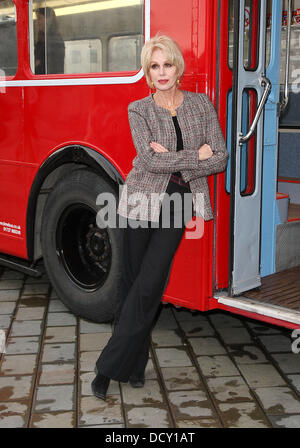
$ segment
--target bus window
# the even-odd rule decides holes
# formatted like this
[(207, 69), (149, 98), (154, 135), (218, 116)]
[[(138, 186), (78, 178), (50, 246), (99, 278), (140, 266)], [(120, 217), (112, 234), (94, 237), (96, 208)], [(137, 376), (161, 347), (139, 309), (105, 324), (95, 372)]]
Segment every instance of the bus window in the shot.
[[(292, 12), (291, 25), (290, 48), (290, 62), (289, 79), (288, 81), (290, 90), (295, 93), (299, 93), (300, 58), (300, 53), (300, 0), (294, 0), (293, 4), (294, 8)], [(286, 50), (287, 17), (288, 9), (288, 4), (287, 0), (283, 0), (282, 27), (281, 37), (280, 70), (280, 84), (284, 85), (285, 81), (285, 72)]]
[(259, 37), (257, 31), (259, 28), (259, 5), (258, 1), (250, 0), (245, 0), (244, 23), (244, 68), (247, 70), (254, 70), (257, 68), (258, 54), (258, 47)]
[(266, 36), (266, 68), (269, 66), (271, 53), (271, 37), (272, 17), (272, 0), (267, 0), (267, 17)]
[(14, 76), (16, 74), (18, 61), (17, 54), (17, 39), (16, 18), (16, 14), (15, 7), (13, 1), (9, 0), (0, 0), (0, 77), (10, 76)]
[(108, 51), (108, 71), (125, 71), (129, 70), (138, 69), (140, 65), (140, 57), (141, 48), (143, 44), (143, 35), (135, 35), (131, 36), (119, 36), (113, 37), (109, 40)]
[[(260, 6), (258, 0), (245, 0), (244, 15), (244, 35), (243, 50), (244, 66), (245, 70), (254, 70), (257, 68), (258, 52), (258, 46), (259, 38), (257, 35), (257, 30), (259, 26), (259, 8)], [(233, 34), (234, 20), (234, 0), (229, 0), (229, 13), (228, 17), (229, 21), (228, 30), (228, 64), (230, 69), (232, 69), (233, 63), (233, 42), (234, 38)]]
[(75, 0), (71, 2), (67, 0), (31, 0), (29, 11), (30, 16), (31, 42), (30, 54), (31, 66), (33, 74), (91, 73), (138, 70), (140, 63), (140, 53), (143, 40), (143, 26), (144, 22), (143, 11), (143, 0), (124, 0), (120, 1), (112, 0)]
[(81, 73), (102, 72), (102, 44), (100, 39), (84, 39), (82, 40), (75, 40), (65, 41), (65, 73)]

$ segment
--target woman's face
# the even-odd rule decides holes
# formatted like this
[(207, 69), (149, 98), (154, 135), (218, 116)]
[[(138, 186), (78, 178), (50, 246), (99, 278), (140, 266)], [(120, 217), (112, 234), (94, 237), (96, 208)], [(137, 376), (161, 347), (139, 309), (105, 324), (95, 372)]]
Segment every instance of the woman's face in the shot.
[(164, 54), (162, 50), (158, 49), (155, 49), (152, 54), (150, 65), (149, 74), (151, 80), (154, 84), (154, 86), (157, 90), (166, 91), (171, 89), (176, 88), (176, 84), (178, 77), (178, 71), (176, 66), (171, 64)]

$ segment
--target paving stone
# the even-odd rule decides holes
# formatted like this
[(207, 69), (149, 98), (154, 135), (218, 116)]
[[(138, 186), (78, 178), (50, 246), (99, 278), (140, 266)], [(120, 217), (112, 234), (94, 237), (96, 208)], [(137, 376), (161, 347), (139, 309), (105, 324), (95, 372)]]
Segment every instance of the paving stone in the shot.
[(162, 316), (156, 321), (154, 329), (157, 330), (174, 330), (178, 328), (178, 325), (173, 315), (169, 315), (171, 316)]
[(81, 352), (80, 355), (80, 371), (83, 372), (90, 372), (94, 371), (95, 365), (96, 362), (100, 355), (100, 353), (97, 349), (97, 351), (85, 352)]
[(22, 308), (28, 308), (45, 307), (48, 303), (48, 299), (46, 295), (30, 295), (26, 296), (22, 296), (19, 302), (19, 307)]
[(193, 311), (189, 309), (185, 308), (174, 308), (173, 311), (174, 315), (179, 322), (183, 322), (190, 321), (197, 324), (203, 323), (207, 323), (208, 319), (207, 315), (202, 312), (198, 311)]
[(231, 328), (218, 328), (219, 333), (221, 338), (225, 341), (226, 344), (233, 344), (250, 343), (252, 342), (251, 337), (247, 329), (246, 329), (242, 327), (233, 328), (235, 327)]
[(27, 337), (22, 337), (8, 338), (7, 344), (6, 347), (6, 354), (11, 355), (21, 354), (32, 353), (38, 353), (39, 349), (39, 337), (37, 336), (29, 336)]
[(154, 406), (163, 402), (163, 398), (159, 386), (158, 381), (154, 380), (146, 380), (144, 387), (140, 388), (134, 388), (128, 383), (122, 383), (122, 391), (124, 403), (128, 405), (141, 406), (150, 405)]
[(212, 406), (208, 401), (206, 393), (204, 391), (196, 390), (191, 391), (183, 391), (169, 392), (168, 396), (173, 413), (176, 419), (181, 419), (193, 417), (209, 417), (213, 416)]
[(0, 428), (21, 428), (26, 427), (28, 418), (28, 407), (26, 402), (7, 402), (3, 403), (0, 403)]
[[(177, 419), (176, 422), (176, 427), (181, 428), (221, 428), (222, 426), (220, 422), (216, 419), (210, 418), (200, 418), (196, 419), (194, 418), (189, 420), (187, 419)], [(193, 439), (194, 441), (194, 436)]]
[(300, 413), (300, 400), (292, 390), (288, 387), (265, 387), (263, 388), (255, 388), (254, 390), (256, 394), (259, 398), (267, 414), (274, 415), (289, 414)]
[(57, 312), (59, 313), (54, 312), (56, 313), (49, 313), (47, 317), (47, 325), (48, 327), (55, 326), (69, 326), (76, 325), (76, 318), (73, 314), (69, 313), (63, 313)]
[(258, 364), (252, 365), (240, 365), (240, 369), (242, 373), (250, 387), (278, 386), (287, 384), (279, 374), (273, 365), (269, 364)]
[(189, 366), (193, 365), (187, 353), (184, 349), (178, 348), (157, 348), (159, 349), (155, 349), (156, 354), (158, 358), (160, 366), (163, 367)]
[(21, 321), (28, 320), (42, 320), (44, 316), (45, 308), (45, 307), (28, 308), (20, 307), (17, 312), (16, 315), (16, 320), (23, 320)]
[(183, 390), (203, 388), (203, 384), (195, 367), (170, 367), (168, 368), (161, 368), (162, 373), (166, 387), (169, 391), (176, 390), (180, 390), (185, 389)]
[(54, 299), (52, 298), (57, 299), (58, 297), (57, 292), (52, 288), (51, 287), (50, 298), (50, 299)]
[(66, 362), (67, 361), (75, 361), (75, 343), (58, 343), (54, 344), (45, 344), (43, 348), (42, 363), (48, 363), (62, 361)]
[(12, 314), (14, 311), (16, 305), (15, 303), (11, 301), (6, 301), (8, 302), (1, 301), (0, 304), (0, 313), (1, 315), (8, 314)]
[(209, 355), (226, 354), (226, 351), (217, 338), (211, 337), (203, 337), (201, 338), (190, 338), (188, 339), (196, 355)]
[(241, 319), (228, 313), (218, 311), (211, 314), (210, 314), (209, 318), (212, 323), (217, 330), (224, 328), (229, 328), (242, 327), (243, 323)]
[(0, 376), (0, 402), (11, 400), (20, 400), (29, 398), (29, 396), (31, 389), (33, 378), (30, 374), (27, 376), (17, 376), (19, 377), (11, 376)]
[(39, 294), (48, 294), (49, 288), (49, 283), (44, 283), (46, 284), (40, 283), (34, 283), (32, 284), (25, 284), (24, 287), (22, 294), (22, 296), (28, 295)]
[(299, 393), (300, 391), (300, 375), (287, 375), (288, 379), (291, 381), (292, 385), (296, 388)]
[(68, 308), (64, 305), (62, 301), (59, 299), (56, 300), (52, 299), (51, 301), (50, 299), (49, 305), (48, 312), (68, 312)]
[(127, 410), (128, 427), (163, 428), (167, 428), (172, 427), (169, 416), (167, 410), (159, 407), (150, 407), (152, 406), (144, 407), (136, 407), (136, 406), (131, 409)]
[(6, 330), (7, 329), (8, 329), (11, 323), (12, 317), (9, 315), (0, 315), (0, 329)]
[(23, 273), (9, 269), (5, 269), (2, 274), (1, 277), (1, 281), (4, 280), (11, 280), (15, 279), (18, 280), (22, 280), (26, 277), (25, 276)]
[(190, 321), (181, 321), (180, 325), (182, 329), (185, 333), (187, 337), (200, 336), (212, 336), (216, 333), (215, 332), (214, 328), (210, 325), (208, 321), (202, 321), (198, 322)]
[(74, 364), (42, 364), (42, 371), (40, 375), (39, 382), (40, 385), (61, 384), (73, 384), (75, 379), (75, 371)]
[(36, 278), (31, 276), (28, 276), (25, 282), (25, 284), (36, 284), (45, 283), (49, 283), (50, 281), (46, 273), (44, 271), (41, 276)]
[(99, 354), (104, 348), (107, 344), (112, 335), (111, 331), (110, 333), (93, 333), (81, 334), (80, 337), (80, 351), (92, 351), (99, 350)]
[(153, 362), (151, 358), (150, 357), (146, 366), (145, 373), (145, 379), (157, 379), (157, 372), (154, 366)]
[(37, 389), (37, 393), (35, 407), (35, 411), (64, 411), (75, 410), (75, 396), (74, 385), (53, 385), (49, 386), (39, 386)]
[(284, 373), (300, 373), (300, 356), (297, 354), (291, 353), (288, 353), (284, 354), (276, 354), (272, 355), (273, 358), (280, 368)]
[(79, 425), (94, 425), (116, 423), (123, 423), (121, 404), (120, 397), (116, 395), (107, 395), (106, 401), (101, 400), (94, 396), (81, 398), (80, 402), (79, 421)]
[(258, 336), (258, 338), (265, 347), (270, 353), (279, 352), (291, 352), (291, 339), (283, 335), (267, 335), (265, 336)]
[(75, 342), (76, 338), (76, 326), (69, 326), (65, 327), (49, 327), (46, 329), (44, 341), (47, 345), (49, 343), (66, 342)]
[(14, 279), (1, 279), (0, 286), (0, 290), (18, 290), (22, 287), (23, 283), (23, 280), (19, 279), (20, 280)]
[(174, 317), (173, 310), (174, 310), (174, 306), (172, 304), (168, 303), (164, 304), (163, 304), (160, 309), (159, 316), (157, 317), (162, 318), (168, 317), (172, 318)]
[(181, 338), (176, 332), (175, 330), (169, 330), (161, 331), (163, 330), (159, 330), (157, 331), (153, 331), (152, 334), (153, 347), (166, 346), (179, 346), (183, 345), (183, 342)]
[(225, 427), (232, 428), (261, 428), (270, 427), (270, 425), (264, 416), (262, 412), (256, 403), (247, 402), (249, 403), (223, 403), (219, 405), (219, 407), (222, 413), (222, 418), (225, 424)]
[(282, 330), (277, 326), (273, 326), (270, 324), (265, 324), (257, 322), (249, 322), (248, 324), (252, 331), (257, 334), (278, 334), (282, 332)]
[(111, 333), (112, 331), (112, 324), (110, 323), (96, 323), (85, 320), (81, 318), (79, 324), (80, 322), (80, 333)]
[[(91, 388), (91, 383), (95, 377), (95, 373), (93, 372), (84, 372), (86, 373), (81, 373), (80, 377), (81, 389), (81, 396), (93, 396), (93, 394)], [(120, 395), (120, 389), (119, 382), (111, 379), (107, 392), (108, 395)]]
[(87, 425), (83, 426), (79, 425), (80, 430), (81, 429), (94, 428), (98, 428), (102, 429), (106, 428), (110, 429), (111, 428), (125, 428), (125, 425), (123, 424), (106, 424), (104, 425)]
[(17, 289), (15, 290), (0, 290), (0, 302), (7, 301), (17, 301), (19, 297), (20, 293), (21, 292)]
[(75, 412), (55, 412), (53, 413), (41, 413), (33, 414), (32, 421), (30, 427), (35, 428), (76, 428), (76, 416)]
[(1, 366), (0, 374), (9, 375), (16, 375), (31, 374), (35, 373), (37, 356), (34, 354), (27, 354), (22, 356), (18, 355), (7, 355), (5, 356)]
[(215, 398), (216, 402), (223, 402), (227, 403), (234, 402), (242, 402), (253, 401), (253, 397), (252, 397), (248, 387), (242, 377), (237, 376), (229, 377), (207, 378), (207, 384), (209, 389), (213, 394)]
[(42, 321), (38, 320), (30, 320), (22, 321), (14, 320), (12, 327), (11, 336), (31, 336), (40, 335), (41, 333), (41, 329)]
[(210, 376), (214, 377), (221, 376), (236, 376), (240, 374), (238, 370), (231, 361), (228, 356), (200, 356), (196, 358), (202, 372), (204, 376)]
[(273, 427), (284, 428), (295, 428), (299, 429), (300, 425), (300, 415), (291, 415), (287, 416), (284, 416), (280, 417), (270, 416), (270, 419), (273, 425)]
[(251, 364), (267, 362), (267, 359), (263, 353), (256, 345), (238, 344), (235, 344), (228, 346), (228, 349), (237, 364)]

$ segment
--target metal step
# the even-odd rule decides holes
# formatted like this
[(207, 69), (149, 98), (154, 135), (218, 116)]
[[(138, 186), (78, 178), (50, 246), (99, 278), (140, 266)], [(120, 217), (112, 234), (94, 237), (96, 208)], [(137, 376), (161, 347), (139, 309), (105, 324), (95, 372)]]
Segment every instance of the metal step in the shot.
[(43, 273), (33, 265), (35, 264), (31, 264), (25, 260), (14, 257), (7, 255), (1, 254), (0, 259), (0, 266), (3, 266), (9, 268), (13, 270), (19, 271), (30, 276), (36, 277), (40, 277)]
[(219, 303), (230, 307), (239, 309), (266, 316), (286, 321), (293, 323), (300, 324), (300, 312), (267, 303), (258, 302), (252, 299), (242, 296), (232, 297), (227, 295), (227, 293), (222, 292), (220, 293), (215, 293), (214, 297)]

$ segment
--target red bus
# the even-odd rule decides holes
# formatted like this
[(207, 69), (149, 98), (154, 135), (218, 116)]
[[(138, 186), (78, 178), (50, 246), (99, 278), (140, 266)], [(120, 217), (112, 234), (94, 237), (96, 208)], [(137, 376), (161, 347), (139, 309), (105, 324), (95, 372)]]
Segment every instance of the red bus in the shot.
[[(111, 321), (118, 301), (120, 284), (120, 237), (118, 229), (100, 229), (96, 223), (98, 193), (109, 192), (118, 198), (119, 190), (131, 168), (135, 152), (130, 133), (127, 114), (128, 103), (150, 94), (140, 66), (140, 51), (145, 40), (159, 32), (172, 36), (181, 47), (186, 65), (182, 89), (208, 93), (215, 107), (231, 154), (226, 172), (208, 177), (214, 219), (205, 223), (202, 239), (183, 238), (174, 259), (163, 301), (194, 310), (206, 311), (218, 308), (291, 328), (300, 327), (299, 273), (300, 253), (298, 240), (300, 220), (297, 192), (293, 204), (293, 220), (279, 216), (281, 204), (289, 205), (289, 191), (276, 198), (279, 130), (280, 86), (280, 48), (284, 32), (290, 37), (291, 26), (298, 27), (298, 22), (282, 25), (282, 9), (289, 7), (278, 0), (73, 0), (0, 0), (0, 7), (0, 253), (0, 264), (39, 276), (37, 261), (42, 258), (51, 282), (61, 300), (76, 314), (98, 322)], [(282, 250), (280, 233), (288, 234), (288, 249)], [(294, 184), (299, 185), (300, 175), (292, 174)]]

